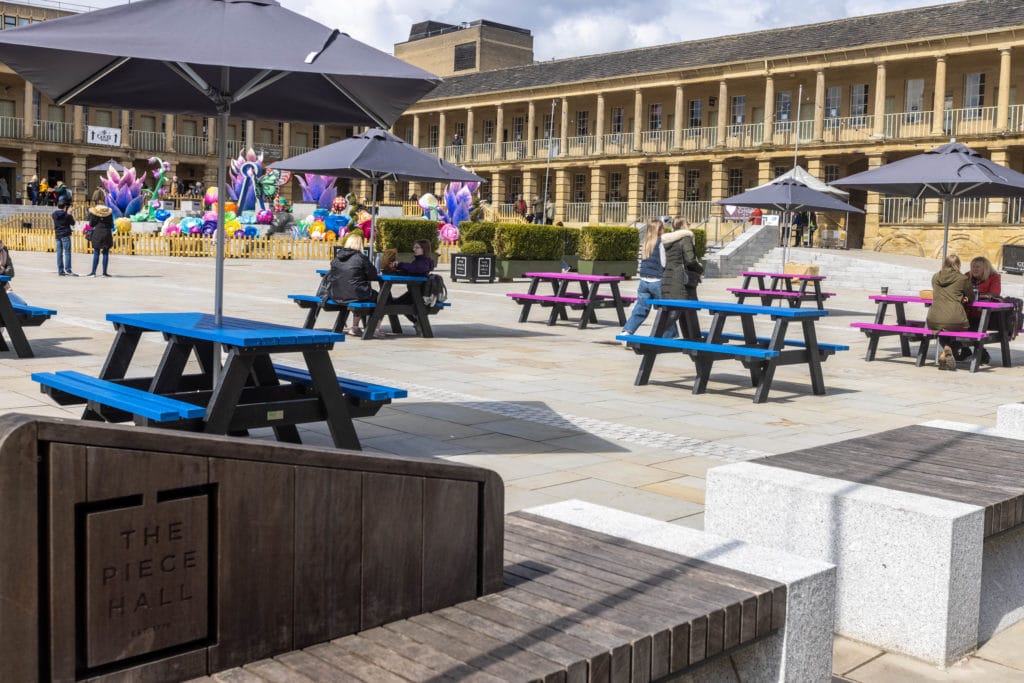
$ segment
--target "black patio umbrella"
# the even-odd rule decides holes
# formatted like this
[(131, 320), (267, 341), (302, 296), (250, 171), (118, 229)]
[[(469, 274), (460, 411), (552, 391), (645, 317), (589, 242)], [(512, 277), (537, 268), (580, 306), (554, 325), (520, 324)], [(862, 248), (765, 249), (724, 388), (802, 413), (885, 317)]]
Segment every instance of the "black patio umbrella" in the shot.
[(1024, 175), (982, 157), (978, 152), (954, 140), (930, 151), (891, 163), (832, 182), (830, 185), (844, 189), (863, 190), (916, 198), (937, 198), (943, 200), (944, 228), (942, 258), (946, 257), (951, 212), (950, 205), (953, 198), (962, 197), (974, 198), (985, 197), (1024, 197)]
[(313, 173), (338, 177), (366, 179), (372, 182), (372, 214), (370, 248), (372, 253), (375, 233), (378, 187), (382, 180), (391, 180), (400, 182), (439, 181), (484, 182), (481, 177), (421, 150), (384, 129), (376, 128), (312, 151), (271, 164), (270, 168), (295, 172)]
[(0, 156), (0, 166), (17, 166), (17, 162), (14, 161), (4, 156)]
[(90, 172), (101, 172), (105, 173), (109, 167), (113, 167), (115, 171), (119, 173), (123, 172), (126, 168), (120, 163), (112, 158), (107, 161), (87, 169)]
[[(740, 194), (714, 202), (717, 204), (776, 210), (786, 213), (801, 213), (805, 211), (835, 211), (865, 213), (860, 209), (851, 205), (830, 194), (812, 188), (792, 178), (781, 178), (773, 182), (749, 190)], [(785, 263), (789, 240), (787, 232), (783, 241), (783, 265)], [(785, 221), (788, 227), (789, 221)]]
[(59, 105), (74, 104), (220, 117), (218, 148), (218, 219), (214, 319), (221, 321), (223, 293), (224, 213), (227, 156), (226, 133), (229, 117), (329, 124), (390, 126), (404, 110), (441, 82), (432, 75), (281, 6), (274, 0), (146, 0), (37, 23), (0, 33), (0, 60)]

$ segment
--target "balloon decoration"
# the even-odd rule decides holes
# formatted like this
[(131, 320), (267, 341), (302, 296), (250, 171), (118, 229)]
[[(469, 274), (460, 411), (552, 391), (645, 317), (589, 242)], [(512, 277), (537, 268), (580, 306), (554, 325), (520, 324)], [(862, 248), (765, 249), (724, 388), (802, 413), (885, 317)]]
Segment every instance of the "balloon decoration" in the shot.
[(442, 242), (452, 244), (458, 241), (459, 237), (459, 229), (454, 225), (450, 223), (446, 223), (439, 228), (439, 237)]

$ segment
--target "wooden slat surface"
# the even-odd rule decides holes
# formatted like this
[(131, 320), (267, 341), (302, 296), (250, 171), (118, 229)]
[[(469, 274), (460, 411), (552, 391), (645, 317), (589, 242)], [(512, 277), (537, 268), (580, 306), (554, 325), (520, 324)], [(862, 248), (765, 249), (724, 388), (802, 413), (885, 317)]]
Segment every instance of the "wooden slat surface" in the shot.
[(766, 458), (757, 463), (869, 485), (975, 505), (985, 508), (985, 537), (996, 534), (1024, 523), (1024, 460), (1020, 441), (1005, 438), (920, 426), (910, 426), (873, 435)]
[(500, 680), (572, 683), (627, 681), (645, 682), (683, 671), (723, 652), (767, 636), (784, 626), (786, 588), (781, 583), (523, 513), (505, 517), (505, 591), (292, 652), (245, 667), (246, 672), (282, 681), (314, 679), (323, 681), (466, 680), (493, 683)]

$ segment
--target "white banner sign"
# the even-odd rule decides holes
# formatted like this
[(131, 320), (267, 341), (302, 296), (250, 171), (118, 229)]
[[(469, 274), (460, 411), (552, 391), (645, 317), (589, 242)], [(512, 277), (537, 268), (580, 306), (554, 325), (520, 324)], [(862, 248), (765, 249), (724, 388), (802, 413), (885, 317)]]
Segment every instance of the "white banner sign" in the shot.
[(87, 143), (100, 145), (117, 146), (121, 146), (121, 129), (117, 128), (94, 126), (87, 126)]

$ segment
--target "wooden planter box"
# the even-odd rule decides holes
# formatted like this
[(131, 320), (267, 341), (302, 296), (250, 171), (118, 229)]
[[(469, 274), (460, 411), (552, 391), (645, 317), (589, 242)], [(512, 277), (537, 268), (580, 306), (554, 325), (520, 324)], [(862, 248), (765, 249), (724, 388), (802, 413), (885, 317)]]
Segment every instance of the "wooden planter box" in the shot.
[(461, 279), (474, 282), (485, 280), (492, 283), (497, 276), (496, 269), (496, 257), (492, 254), (452, 254), (451, 261), (450, 279), (455, 282)]
[(496, 259), (496, 268), (498, 276), (501, 280), (510, 280), (517, 277), (522, 277), (528, 272), (559, 272), (563, 269), (561, 260), (514, 260)]
[(579, 259), (577, 267), (578, 272), (582, 274), (595, 275), (599, 275), (622, 276), (628, 278), (636, 275), (638, 267), (636, 259), (620, 261), (595, 260)]

